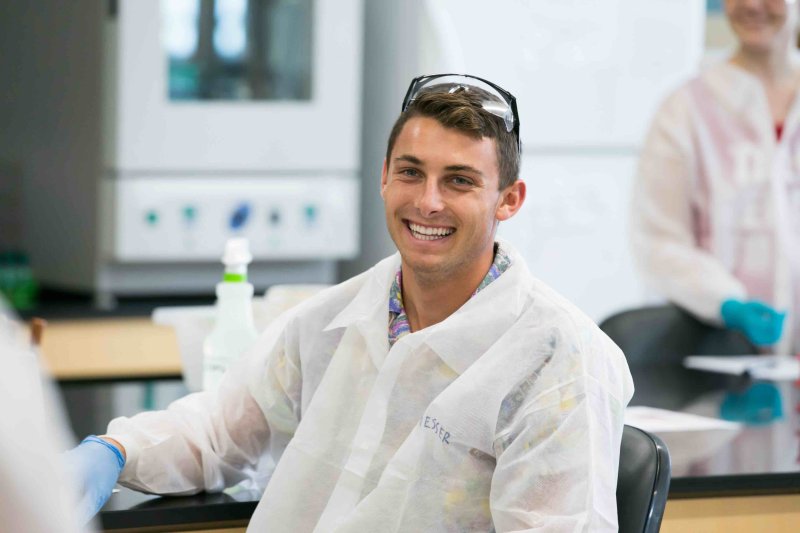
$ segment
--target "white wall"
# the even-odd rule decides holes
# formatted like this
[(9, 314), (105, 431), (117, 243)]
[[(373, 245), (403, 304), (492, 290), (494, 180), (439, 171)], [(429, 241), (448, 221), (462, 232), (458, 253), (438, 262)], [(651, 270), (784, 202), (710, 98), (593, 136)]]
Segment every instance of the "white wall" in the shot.
[(644, 290), (635, 271), (628, 244), (628, 205), (635, 172), (636, 160), (635, 151), (573, 153), (564, 155), (541, 153), (530, 154), (523, 158), (522, 175), (529, 189), (526, 203), (515, 217), (501, 225), (498, 234), (512, 243), (520, 250), (533, 274), (550, 285), (577, 305), (598, 322), (616, 311), (638, 305), (643, 301)]
[(386, 138), (412, 76), (437, 72), (468, 72), (488, 77), (516, 94), (522, 116), (523, 159), (522, 176), (528, 184), (528, 202), (515, 218), (501, 226), (500, 235), (514, 243), (523, 253), (532, 271), (599, 321), (616, 311), (643, 303), (646, 295), (635, 271), (628, 246), (628, 210), (639, 146), (655, 107), (668, 90), (690, 75), (703, 51), (703, 0), (614, 0), (565, 0), (557, 5), (546, 0), (496, 0), (488, 10), (481, 0), (418, 0), (409, 2), (367, 1), (365, 36), (362, 217), (362, 255), (341, 270), (342, 278), (358, 273), (395, 249), (386, 233), (378, 184)]

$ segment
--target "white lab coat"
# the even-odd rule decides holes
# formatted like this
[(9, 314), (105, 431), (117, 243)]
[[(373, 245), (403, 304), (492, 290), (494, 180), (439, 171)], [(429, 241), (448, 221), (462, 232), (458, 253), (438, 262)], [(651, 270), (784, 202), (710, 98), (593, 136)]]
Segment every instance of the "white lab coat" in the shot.
[(399, 255), (387, 258), (365, 273), (315, 296), (267, 328), (255, 349), (226, 375), (216, 399), (202, 392), (177, 401), (168, 410), (112, 421), (107, 432), (127, 448), (129, 457), (120, 481), (129, 487), (159, 493), (189, 493), (202, 489), (217, 490), (240, 481), (267, 445), (279, 463), (249, 525), (252, 531), (324, 532), (409, 531), (503, 531), (531, 529), (547, 531), (616, 530), (615, 488), (624, 408), (632, 395), (633, 385), (623, 354), (586, 316), (530, 274), (518, 252), (501, 243), (513, 262), (509, 269), (443, 322), (400, 338), (390, 350), (387, 338), (389, 290), (399, 264)]
[(49, 383), (44, 382), (36, 355), (21, 340), (15, 325), (4, 314), (0, 300), (0, 362), (2, 366), (0, 373), (0, 493), (0, 531), (39, 533), (88, 531), (92, 526), (80, 527), (75, 511), (77, 492), (70, 485), (59, 454), (69, 446), (66, 429)]
[(777, 351), (787, 353), (800, 351), (800, 173), (800, 96), (794, 100), (778, 143), (764, 90), (757, 78), (725, 61), (712, 66), (671, 94), (658, 110), (642, 152), (633, 199), (632, 233), (634, 254), (647, 280), (668, 298), (704, 320), (720, 323), (720, 305), (726, 298), (759, 299), (789, 313)]

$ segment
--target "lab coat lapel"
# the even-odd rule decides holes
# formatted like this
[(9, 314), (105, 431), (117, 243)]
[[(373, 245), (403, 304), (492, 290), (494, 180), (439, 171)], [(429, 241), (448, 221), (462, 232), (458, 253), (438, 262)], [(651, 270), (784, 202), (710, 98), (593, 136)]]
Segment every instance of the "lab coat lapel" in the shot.
[(340, 328), (356, 328), (364, 339), (371, 359), (376, 369), (380, 369), (389, 350), (388, 337), (388, 302), (390, 287), (400, 263), (399, 254), (395, 254), (380, 262), (367, 272), (367, 277), (364, 284), (350, 303), (325, 327), (324, 331)]
[(434, 352), (453, 370), (459, 374), (463, 373), (509, 329), (529, 303), (528, 295), (532, 278), (522, 257), (511, 246), (501, 242), (502, 249), (511, 257), (511, 265), (504, 273), (469, 300), (446, 320), (430, 328), (422, 340)]
[(775, 144), (775, 135), (771, 121), (769, 108), (763, 88), (755, 77), (742, 69), (724, 61), (708, 70), (703, 76), (704, 81), (716, 100), (729, 110), (732, 115), (736, 116), (753, 136), (753, 140)]

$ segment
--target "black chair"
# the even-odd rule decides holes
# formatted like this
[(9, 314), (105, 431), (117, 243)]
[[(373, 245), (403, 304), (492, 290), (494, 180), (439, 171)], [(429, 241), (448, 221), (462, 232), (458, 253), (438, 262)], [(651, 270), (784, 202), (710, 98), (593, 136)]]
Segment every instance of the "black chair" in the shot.
[(757, 349), (739, 332), (712, 326), (702, 322), (674, 305), (640, 308), (618, 313), (601, 322), (600, 327), (624, 352), (634, 380), (635, 390), (631, 405), (645, 405), (678, 410), (698, 396), (711, 390), (736, 387), (736, 378), (683, 368), (682, 359), (689, 355), (743, 355), (757, 353)]
[(616, 494), (619, 533), (654, 533), (659, 531), (666, 505), (670, 482), (670, 459), (668, 451), (663, 442), (656, 436), (634, 427), (625, 425), (623, 432)]

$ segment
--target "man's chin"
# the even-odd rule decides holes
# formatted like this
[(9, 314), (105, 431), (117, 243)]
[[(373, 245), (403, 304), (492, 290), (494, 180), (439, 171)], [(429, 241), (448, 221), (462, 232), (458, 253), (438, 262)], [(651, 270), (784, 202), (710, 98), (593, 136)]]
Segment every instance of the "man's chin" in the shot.
[(440, 258), (415, 258), (404, 258), (404, 263), (413, 273), (417, 277), (428, 280), (448, 279), (452, 274), (453, 268), (450, 264)]

